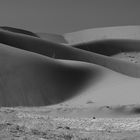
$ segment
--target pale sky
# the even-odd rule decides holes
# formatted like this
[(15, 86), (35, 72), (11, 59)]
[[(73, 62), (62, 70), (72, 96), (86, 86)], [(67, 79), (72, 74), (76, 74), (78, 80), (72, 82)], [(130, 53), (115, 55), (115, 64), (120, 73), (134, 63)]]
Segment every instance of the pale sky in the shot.
[(59, 33), (63, 33), (75, 31), (83, 29), (101, 27), (111, 26), (130, 25), (140, 25), (140, 0), (0, 0), (0, 25), (3, 26), (9, 26), (21, 28), (37, 32)]

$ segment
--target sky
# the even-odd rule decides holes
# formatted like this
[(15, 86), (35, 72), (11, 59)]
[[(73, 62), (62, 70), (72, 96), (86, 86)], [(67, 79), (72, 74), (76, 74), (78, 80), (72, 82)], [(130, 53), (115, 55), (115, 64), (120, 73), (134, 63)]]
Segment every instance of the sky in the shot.
[(9, 26), (14, 27), (21, 28), (35, 32), (42, 32), (62, 34), (64, 33), (76, 31), (84, 29), (100, 27), (116, 26), (125, 25), (140, 25), (140, 0), (0, 0), (0, 26)]

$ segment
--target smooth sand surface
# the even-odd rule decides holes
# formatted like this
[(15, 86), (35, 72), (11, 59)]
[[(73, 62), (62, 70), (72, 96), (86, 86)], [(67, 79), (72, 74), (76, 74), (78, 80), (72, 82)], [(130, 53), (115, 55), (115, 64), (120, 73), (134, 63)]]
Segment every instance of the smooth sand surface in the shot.
[(67, 44), (68, 43), (65, 39), (63, 35), (56, 34), (48, 33), (37, 33), (38, 36), (43, 39), (49, 41), (61, 44)]
[(72, 45), (76, 45), (78, 44), (90, 42), (103, 40), (114, 39), (133, 39), (137, 40), (138, 39), (139, 41), (140, 37), (140, 26), (136, 25), (138, 26), (120, 26), (108, 27), (98, 28), (94, 28), (78, 31), (70, 33), (66, 33), (65, 32), (64, 37), (68, 42), (68, 43)]

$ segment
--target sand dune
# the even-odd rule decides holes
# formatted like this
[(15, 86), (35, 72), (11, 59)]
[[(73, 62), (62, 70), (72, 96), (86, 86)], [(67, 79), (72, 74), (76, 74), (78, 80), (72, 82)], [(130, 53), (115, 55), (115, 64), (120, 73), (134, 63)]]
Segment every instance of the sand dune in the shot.
[(34, 37), (38, 37), (38, 35), (32, 32), (22, 29), (10, 27), (5, 26), (1, 26), (0, 29), (1, 29), (12, 32), (22, 34), (29, 35)]
[(63, 35), (54, 34), (50, 33), (37, 33), (38, 36), (43, 39), (49, 41), (62, 44), (67, 44), (68, 43), (65, 39)]
[[(0, 43), (2, 43), (15, 47), (25, 50), (41, 54), (47, 56), (52, 57), (58, 59), (74, 60), (87, 62), (90, 63), (101, 65), (116, 71), (130, 76), (136, 77), (140, 77), (140, 73), (139, 68), (140, 70), (140, 65), (135, 65), (135, 64), (119, 60), (113, 59), (115, 58), (110, 58), (106, 56), (95, 53), (72, 47), (67, 45), (59, 44), (52, 42), (29, 36), (20, 34), (12, 33), (13, 32), (0, 31)], [(135, 41), (136, 43), (138, 42), (136, 41)]]
[[(126, 104), (135, 104), (139, 103), (139, 96), (138, 91), (140, 84), (140, 67), (139, 63), (132, 63), (129, 61), (125, 61), (119, 58), (121, 53), (126, 53), (130, 54), (134, 52), (140, 52), (139, 46), (140, 42), (138, 31), (139, 27), (131, 27), (115, 27), (82, 31), (74, 33), (63, 34), (65, 35), (41, 34), (42, 33), (35, 34), (24, 30), (6, 27), (2, 27), (0, 31), (0, 41), (1, 45), (0, 50), (0, 71), (1, 75), (0, 92), (0, 106), (39, 106), (60, 103), (64, 101), (70, 105), (87, 105), (88, 100), (92, 99), (95, 103), (103, 106), (107, 105)], [(106, 34), (107, 38), (102, 38)], [(93, 35), (94, 39), (88, 35)], [(98, 38), (94, 37), (98, 34)], [(113, 100), (109, 100), (110, 97)]]
[(69, 98), (78, 93), (83, 89), (88, 86), (88, 84), (91, 79), (95, 79), (98, 75), (98, 70), (94, 70), (79, 64), (79, 65), (64, 64), (55, 60), (33, 53), (17, 49), (1, 44), (0, 45), (0, 68), (1, 66), (0, 73), (0, 100), (0, 106), (38, 106), (58, 103), (63, 101)]
[(74, 32), (70, 33), (66, 33), (65, 32), (64, 37), (70, 45), (76, 45), (84, 43), (86, 43), (103, 40), (118, 39), (133, 39), (137, 40), (138, 39), (139, 41), (140, 37), (140, 26), (113, 26), (115, 27), (110, 27), (96, 28), (84, 30)]
[(139, 92), (140, 84), (140, 26), (128, 26), (126, 27), (112, 27), (108, 28), (92, 29), (60, 35), (45, 33), (34, 33), (20, 29), (8, 27), (1, 27), (0, 30), (0, 106), (5, 106), (0, 108), (0, 125), (1, 131), (0, 138), (15, 139), (19, 138), (24, 139), (42, 139), (46, 138), (51, 139), (104, 139), (139, 139), (140, 123), (140, 96)]
[[(118, 105), (122, 105), (139, 104), (139, 95), (140, 79), (138, 78), (133, 78), (110, 70), (100, 66), (96, 65), (91, 66), (89, 63), (90, 67), (96, 68), (95, 67), (100, 71), (100, 75), (97, 81), (95, 82), (91, 82), (89, 87), (84, 89), (84, 90), (80, 92), (82, 93), (78, 95), (73, 99), (69, 100), (69, 104), (77, 106), (95, 106), (93, 105), (109, 106), (114, 105), (112, 106)], [(89, 105), (88, 103), (89, 100)]]

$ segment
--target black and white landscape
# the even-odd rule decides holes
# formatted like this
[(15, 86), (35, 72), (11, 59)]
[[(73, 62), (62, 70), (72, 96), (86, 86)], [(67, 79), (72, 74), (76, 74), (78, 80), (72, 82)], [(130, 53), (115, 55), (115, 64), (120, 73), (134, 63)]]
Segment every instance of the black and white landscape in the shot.
[[(139, 11), (138, 1), (134, 0), (134, 2), (128, 0), (113, 2), (110, 0), (103, 1), (89, 0), (86, 1), (78, 0), (74, 2), (61, 0), (60, 2), (56, 1), (40, 1), (21, 2), (14, 0), (14, 2), (0, 2), (0, 94), (0, 139), (5, 140), (104, 140), (131, 140), (129, 139), (138, 140), (140, 137), (140, 48), (140, 22), (138, 13)], [(9, 12), (4, 10), (8, 7)]]

